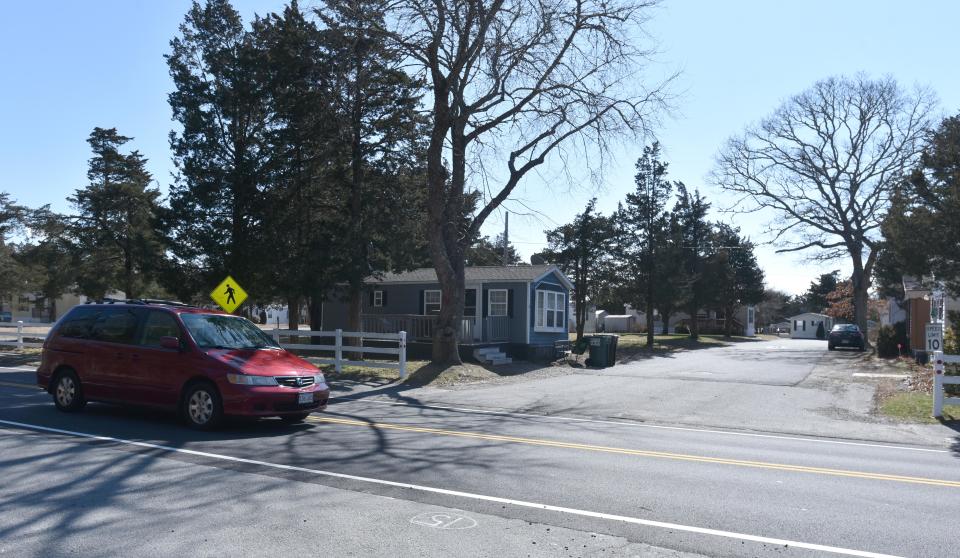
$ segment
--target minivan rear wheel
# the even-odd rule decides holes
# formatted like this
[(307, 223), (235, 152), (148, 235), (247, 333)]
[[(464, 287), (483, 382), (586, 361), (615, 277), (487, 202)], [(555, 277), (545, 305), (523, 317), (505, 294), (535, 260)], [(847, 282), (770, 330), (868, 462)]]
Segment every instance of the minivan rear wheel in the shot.
[(55, 405), (58, 410), (65, 412), (75, 412), (79, 411), (86, 405), (86, 401), (83, 396), (82, 387), (79, 379), (75, 372), (71, 370), (65, 370), (56, 376), (57, 378), (52, 393)]
[(223, 417), (222, 402), (218, 390), (212, 384), (201, 382), (191, 386), (186, 390), (181, 407), (181, 414), (186, 423), (192, 428), (200, 430), (209, 430), (219, 425)]

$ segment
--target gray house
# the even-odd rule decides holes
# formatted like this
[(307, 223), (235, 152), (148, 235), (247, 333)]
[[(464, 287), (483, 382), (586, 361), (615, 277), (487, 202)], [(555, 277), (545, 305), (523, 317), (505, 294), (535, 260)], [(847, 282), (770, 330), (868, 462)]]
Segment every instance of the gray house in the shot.
[[(553, 355), (555, 342), (568, 340), (567, 311), (572, 282), (554, 265), (522, 265), (469, 267), (465, 269), (465, 298), (464, 315), (460, 328), (460, 341), (465, 357), (478, 348), (495, 346), (515, 358), (547, 358)], [(367, 291), (362, 302), (361, 317), (363, 332), (378, 333), (407, 332), (410, 353), (427, 352), (433, 336), (435, 317), (440, 311), (442, 303), (440, 289), (434, 268), (422, 268), (407, 272), (387, 274), (380, 278), (370, 278), (365, 281)], [(323, 330), (348, 329), (348, 304), (332, 296), (323, 306)]]

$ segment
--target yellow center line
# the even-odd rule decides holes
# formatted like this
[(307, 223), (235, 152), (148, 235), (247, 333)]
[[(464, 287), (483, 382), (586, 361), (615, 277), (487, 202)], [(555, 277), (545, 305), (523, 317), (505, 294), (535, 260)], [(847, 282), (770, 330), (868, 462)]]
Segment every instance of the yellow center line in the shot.
[(360, 426), (385, 430), (395, 430), (496, 441), (551, 447), (676, 460), (778, 470), (785, 471), (898, 482), (960, 488), (960, 481), (955, 481), (917, 477), (818, 467), (693, 455), (669, 452), (621, 448), (568, 442), (462, 431), (449, 430), (384, 423), (369, 422), (327, 417), (309, 417), (312, 422), (326, 423), (350, 426)]

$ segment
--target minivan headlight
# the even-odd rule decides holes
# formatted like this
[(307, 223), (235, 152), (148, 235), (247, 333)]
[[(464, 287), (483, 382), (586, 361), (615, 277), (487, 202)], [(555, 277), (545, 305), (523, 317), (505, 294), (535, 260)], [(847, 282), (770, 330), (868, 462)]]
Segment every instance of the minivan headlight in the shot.
[(233, 384), (257, 386), (274, 386), (278, 385), (276, 379), (273, 377), (242, 374), (227, 374), (228, 381)]
[(325, 378), (323, 374), (319, 373), (314, 375), (314, 383), (317, 384), (325, 383)]

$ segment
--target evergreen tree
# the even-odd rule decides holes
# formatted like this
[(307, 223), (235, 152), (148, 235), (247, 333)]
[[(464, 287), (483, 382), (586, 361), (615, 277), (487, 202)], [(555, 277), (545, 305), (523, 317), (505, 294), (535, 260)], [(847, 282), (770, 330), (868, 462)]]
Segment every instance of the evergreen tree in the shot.
[(919, 276), (932, 274), (946, 282), (949, 289), (956, 295), (960, 295), (960, 193), (960, 114), (945, 119), (931, 135), (921, 155), (919, 163), (893, 198), (890, 210), (882, 228), (885, 240), (879, 263), (882, 283), (899, 291), (902, 274)]
[(51, 211), (47, 205), (30, 212), (28, 226), (36, 240), (22, 250), (21, 261), (30, 271), (30, 291), (38, 294), (47, 301), (48, 321), (53, 322), (58, 318), (58, 309), (55, 301), (65, 293), (76, 287), (78, 276), (76, 263), (81, 250), (74, 244), (71, 222), (68, 217)]
[(596, 198), (589, 201), (583, 212), (575, 216), (573, 222), (546, 232), (548, 247), (541, 255), (548, 261), (557, 264), (562, 271), (573, 278), (574, 288), (575, 315), (577, 342), (582, 338), (587, 315), (587, 300), (596, 301), (599, 288), (602, 283), (601, 277), (608, 273), (611, 265), (614, 238), (616, 234), (613, 218), (595, 212)]
[(151, 187), (152, 177), (146, 169), (146, 160), (137, 150), (124, 155), (119, 149), (132, 138), (119, 135), (115, 129), (94, 128), (87, 141), (95, 155), (89, 160), (88, 185), (79, 189), (69, 199), (76, 211), (70, 233), (75, 238), (77, 250), (84, 256), (80, 259), (78, 282), (82, 292), (100, 298), (113, 289), (122, 289), (128, 298), (140, 297), (144, 286), (152, 280), (150, 274), (164, 250), (156, 232), (159, 190)]
[(177, 173), (169, 194), (170, 209), (164, 221), (174, 241), (171, 245), (179, 273), (174, 286), (202, 294), (229, 273), (252, 294), (267, 291), (265, 252), (273, 247), (265, 246), (262, 226), (267, 205), (265, 198), (267, 166), (270, 153), (267, 128), (272, 119), (268, 112), (262, 58), (250, 34), (245, 30), (239, 14), (227, 0), (210, 0), (204, 5), (194, 2), (179, 29), (180, 35), (171, 41), (171, 52), (166, 59), (175, 88), (168, 98), (175, 119), (181, 129), (170, 133), (170, 144)]
[(626, 273), (631, 283), (628, 291), (634, 306), (646, 308), (647, 347), (652, 350), (654, 342), (654, 310), (656, 306), (656, 286), (659, 282), (668, 280), (662, 269), (661, 252), (669, 241), (670, 218), (665, 209), (672, 192), (672, 185), (666, 180), (668, 164), (660, 160), (660, 144), (656, 142), (644, 148), (643, 154), (636, 163), (635, 190), (626, 196), (626, 203), (619, 211), (622, 233), (620, 241), (620, 250)]
[(27, 278), (27, 271), (17, 257), (18, 253), (17, 246), (11, 244), (10, 234), (15, 230), (22, 230), (27, 212), (27, 208), (18, 204), (5, 192), (0, 192), (0, 298), (6, 297), (13, 298), (23, 293)]
[(412, 240), (422, 239), (421, 227), (425, 176), (425, 144), (424, 122), (417, 112), (424, 85), (402, 70), (406, 60), (396, 46), (389, 44), (383, 30), (388, 4), (382, 0), (326, 0), (316, 12), (324, 25), (321, 35), (322, 56), (331, 73), (330, 94), (339, 131), (338, 142), (343, 148), (336, 157), (338, 167), (335, 177), (343, 191), (339, 251), (346, 258), (342, 263), (342, 275), (347, 285), (350, 329), (359, 330), (363, 280), (370, 275), (409, 266), (417, 246)]
[(690, 316), (689, 335), (691, 339), (697, 339), (699, 335), (698, 313), (711, 301), (710, 278), (705, 275), (705, 263), (710, 256), (711, 242), (711, 228), (705, 217), (711, 205), (696, 191), (690, 193), (683, 183), (679, 182), (676, 185), (678, 192), (673, 212), (676, 216), (676, 222), (678, 229), (678, 239), (681, 243), (683, 255), (681, 259), (682, 265), (680, 307)]
[(740, 236), (739, 229), (721, 223), (717, 225), (713, 236), (714, 252), (711, 263), (711, 284), (715, 294), (718, 307), (722, 309), (724, 314), (724, 335), (730, 338), (732, 331), (732, 318), (740, 306), (759, 304), (764, 298), (763, 272), (760, 268), (753, 251), (753, 244)]
[[(488, 236), (482, 236), (470, 247), (465, 251), (465, 266), (496, 266), (503, 265), (504, 242), (503, 233), (497, 235), (495, 239), (491, 241)], [(523, 263), (522, 259), (514, 246), (508, 242), (507, 247), (507, 265), (518, 265)]]

